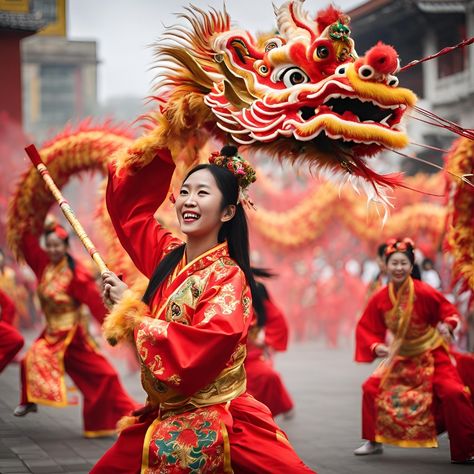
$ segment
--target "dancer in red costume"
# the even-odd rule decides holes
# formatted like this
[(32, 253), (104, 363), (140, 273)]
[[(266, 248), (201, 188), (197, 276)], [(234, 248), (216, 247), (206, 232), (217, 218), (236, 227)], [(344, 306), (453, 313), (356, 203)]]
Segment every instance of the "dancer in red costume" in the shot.
[(68, 235), (64, 228), (56, 225), (45, 232), (45, 241), (46, 251), (41, 248), (37, 237), (31, 234), (24, 234), (22, 250), (26, 260), (38, 279), (38, 293), (42, 308), (46, 318), (46, 326), (37, 340), (31, 346), (21, 364), (21, 402), (14, 412), (15, 416), (23, 416), (30, 412), (37, 411), (37, 404), (61, 407), (68, 404), (65, 380), (65, 371), (69, 375), (84, 397), (83, 414), (85, 437), (109, 436), (115, 433), (117, 421), (123, 416), (130, 413), (136, 406), (124, 390), (115, 370), (99, 352), (94, 342), (89, 335), (86, 322), (81, 319), (80, 304), (88, 306), (93, 316), (102, 324), (106, 310), (94, 280), (88, 271), (67, 253), (68, 245)]
[[(288, 325), (285, 317), (280, 309), (275, 305), (263, 283), (257, 281), (257, 291), (258, 297), (253, 300), (255, 320), (254, 325), (249, 332), (247, 347), (247, 357), (245, 361), (245, 369), (247, 377), (247, 391), (269, 408), (273, 416), (282, 414), (289, 419), (293, 414), (294, 403), (280, 376), (273, 368), (272, 351), (286, 351), (288, 343)], [(257, 268), (253, 268), (253, 272), (256, 277), (268, 278), (272, 275), (264, 270)]]
[(21, 335), (12, 325), (15, 313), (15, 306), (12, 300), (0, 289), (0, 373), (7, 366), (24, 345), (24, 341)]
[(144, 296), (134, 293), (112, 274), (106, 274), (104, 281), (105, 296), (117, 304), (104, 324), (104, 334), (111, 340), (132, 337), (141, 361), (143, 386), (148, 395), (147, 403), (130, 426), (122, 431), (118, 440), (92, 470), (93, 474), (154, 472), (195, 473), (199, 472), (230, 473), (294, 473), (313, 472), (303, 464), (265, 406), (247, 394), (244, 365), (248, 329), (252, 320), (251, 288), (256, 287), (250, 267), (246, 219), (243, 205), (245, 189), (254, 179), (254, 172), (247, 163), (236, 155), (236, 147), (224, 147), (221, 156), (212, 155), (210, 165), (200, 165), (192, 169), (184, 179), (175, 203), (180, 229), (187, 237), (185, 245), (161, 227), (153, 215), (165, 199), (175, 167), (167, 150), (160, 150), (152, 162), (132, 174), (123, 170), (110, 176), (107, 192), (108, 209), (120, 241), (140, 271), (151, 279)]
[[(469, 393), (454, 364), (446, 340), (459, 323), (457, 309), (432, 287), (410, 276), (414, 261), (413, 243), (408, 239), (400, 241), (394, 239), (388, 243), (385, 255), (390, 283), (371, 298), (357, 326), (356, 333), (356, 362), (371, 362), (377, 357), (388, 357), (363, 385), (362, 424), (362, 437), (369, 440), (353, 453), (359, 455), (382, 453), (382, 443), (388, 443), (403, 447), (437, 447), (437, 432), (446, 429), (449, 435), (452, 463), (474, 463), (474, 409)], [(394, 335), (389, 348), (385, 343), (388, 330)]]

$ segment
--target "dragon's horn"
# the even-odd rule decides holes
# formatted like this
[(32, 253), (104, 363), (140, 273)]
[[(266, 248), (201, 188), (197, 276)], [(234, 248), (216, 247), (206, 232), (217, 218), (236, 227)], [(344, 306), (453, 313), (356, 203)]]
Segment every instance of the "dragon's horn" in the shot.
[(274, 6), (277, 24), (280, 35), (286, 38), (303, 35), (311, 39), (315, 37), (318, 31), (318, 25), (309, 16), (307, 12), (302, 9), (304, 0), (292, 0), (282, 4), (279, 8)]

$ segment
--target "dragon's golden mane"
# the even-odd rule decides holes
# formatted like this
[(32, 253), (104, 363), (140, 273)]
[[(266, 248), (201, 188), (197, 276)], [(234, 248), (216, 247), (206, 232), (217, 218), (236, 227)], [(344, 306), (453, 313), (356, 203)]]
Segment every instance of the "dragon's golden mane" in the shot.
[[(230, 18), (226, 10), (220, 11), (213, 9), (207, 12), (195, 6), (185, 8), (186, 12), (177, 16), (187, 21), (188, 25), (176, 24), (169, 28), (154, 44), (154, 68), (156, 72), (152, 98), (159, 105), (154, 111), (142, 117), (148, 121), (149, 132), (136, 140), (130, 148), (118, 152), (115, 157), (118, 170), (144, 166), (153, 159), (158, 149), (168, 148), (176, 162), (185, 169), (199, 160), (199, 151), (212, 136), (223, 135), (215, 126), (215, 118), (208, 106), (204, 105), (204, 96), (209, 93), (215, 81), (220, 79), (223, 73), (221, 65), (215, 59), (215, 53), (210, 46), (213, 37), (230, 30)], [(239, 88), (246, 83), (233, 76), (232, 80)], [(226, 95), (233, 87), (230, 81), (226, 81)]]

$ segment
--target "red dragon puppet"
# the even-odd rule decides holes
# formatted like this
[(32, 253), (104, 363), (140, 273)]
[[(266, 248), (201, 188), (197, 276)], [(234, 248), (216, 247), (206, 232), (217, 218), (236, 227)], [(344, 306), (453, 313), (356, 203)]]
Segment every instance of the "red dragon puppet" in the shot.
[(362, 57), (358, 57), (350, 33), (348, 18), (332, 6), (321, 12), (313, 19), (303, 9), (303, 0), (292, 0), (275, 9), (278, 33), (270, 37), (256, 39), (248, 32), (232, 28), (227, 12), (203, 11), (195, 7), (189, 8), (184, 16), (190, 26), (177, 25), (169, 29), (157, 43), (155, 49), (159, 74), (154, 94), (159, 108), (151, 115), (147, 133), (118, 155), (119, 166), (127, 168), (141, 167), (165, 150), (169, 150), (174, 161), (188, 164), (196, 159), (196, 153), (210, 138), (242, 145), (241, 151), (248, 152), (264, 148), (266, 155), (283, 159), (305, 161), (317, 168), (328, 168), (368, 181), (371, 185), (371, 198), (381, 197), (381, 187), (397, 184), (397, 177), (378, 175), (367, 166), (366, 159), (384, 149), (401, 148), (409, 143), (401, 121), (407, 109), (415, 104), (417, 98), (410, 90), (399, 87), (396, 74), (399, 69), (398, 55), (392, 47), (378, 43)]
[[(307, 162), (311, 167), (338, 172), (356, 184), (361, 184), (371, 199), (387, 204), (384, 191), (400, 182), (398, 176), (377, 174), (368, 166), (369, 158), (381, 150), (403, 148), (409, 141), (402, 124), (405, 112), (416, 103), (416, 97), (410, 90), (399, 87), (397, 76), (400, 60), (392, 47), (379, 43), (360, 58), (356, 52), (354, 42), (350, 35), (349, 18), (331, 5), (313, 17), (303, 10), (303, 0), (291, 0), (275, 8), (276, 34), (255, 38), (248, 32), (231, 27), (230, 18), (226, 11), (206, 11), (190, 6), (182, 16), (187, 22), (169, 28), (155, 45), (158, 73), (154, 96), (157, 106), (147, 117), (145, 133), (131, 142), (120, 135), (111, 142), (110, 131), (104, 128), (102, 137), (97, 126), (88, 132), (84, 126), (75, 133), (63, 134), (58, 142), (50, 145), (51, 153), (42, 152), (47, 163), (47, 155), (65, 159), (70, 143), (76, 157), (83, 155), (103, 166), (113, 154), (119, 169), (131, 172), (144, 166), (160, 154), (170, 154), (177, 165), (177, 173), (182, 175), (188, 167), (202, 158), (202, 150), (227, 142), (239, 144), (242, 153), (264, 151), (265, 155), (284, 160)], [(48, 206), (31, 202), (31, 186), (37, 182), (32, 169), (19, 187), (10, 210), (9, 222), (16, 222), (9, 230), (9, 242), (15, 252), (23, 226), (41, 225)]]

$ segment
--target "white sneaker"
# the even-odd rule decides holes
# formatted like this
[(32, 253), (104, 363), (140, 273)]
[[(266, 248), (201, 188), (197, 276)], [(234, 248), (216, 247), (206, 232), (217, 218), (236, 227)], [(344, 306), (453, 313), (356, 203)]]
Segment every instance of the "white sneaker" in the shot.
[(474, 456), (471, 456), (471, 457), (463, 461), (457, 461), (451, 460), (451, 463), (454, 464), (465, 464), (474, 465)]
[(378, 442), (366, 441), (362, 446), (358, 448), (354, 451), (354, 455), (360, 456), (364, 455), (381, 454), (383, 453), (383, 444)]
[(16, 407), (14, 411), (14, 416), (22, 417), (26, 415), (31, 412), (36, 412), (38, 411), (37, 406), (35, 403), (29, 403), (25, 404), (21, 404)]

